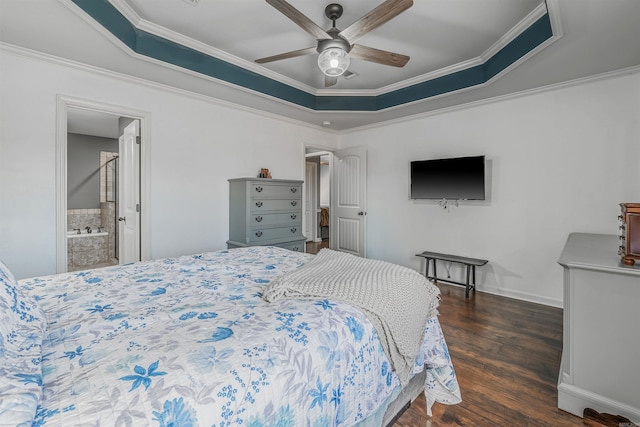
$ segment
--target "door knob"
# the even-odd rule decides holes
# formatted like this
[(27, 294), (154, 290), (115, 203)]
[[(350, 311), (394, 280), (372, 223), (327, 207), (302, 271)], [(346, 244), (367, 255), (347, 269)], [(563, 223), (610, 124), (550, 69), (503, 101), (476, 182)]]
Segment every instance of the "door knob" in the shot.
[(358, 216), (362, 216), (366, 215), (366, 213), (362, 211), (360, 211), (359, 213), (358, 211)]
[(123, 222), (127, 223), (126, 222), (126, 217), (118, 217), (118, 221)]

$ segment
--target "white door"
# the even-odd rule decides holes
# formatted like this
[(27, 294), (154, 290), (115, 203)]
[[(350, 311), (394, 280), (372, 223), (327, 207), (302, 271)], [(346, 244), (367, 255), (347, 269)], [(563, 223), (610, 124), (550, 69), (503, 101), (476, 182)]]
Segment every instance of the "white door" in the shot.
[(307, 237), (307, 241), (316, 241), (317, 229), (317, 209), (316, 205), (317, 195), (317, 163), (311, 162), (306, 162), (305, 177), (305, 234)]
[(366, 253), (365, 235), (366, 217), (366, 179), (367, 173), (366, 150), (362, 147), (351, 148), (334, 152), (333, 174), (331, 178), (332, 189), (331, 194), (331, 225), (330, 248), (365, 257)]
[(139, 143), (140, 127), (139, 120), (133, 120), (124, 130), (123, 134), (119, 139), (119, 163), (118, 186), (118, 233), (119, 263), (123, 264), (140, 261), (140, 172), (140, 147)]

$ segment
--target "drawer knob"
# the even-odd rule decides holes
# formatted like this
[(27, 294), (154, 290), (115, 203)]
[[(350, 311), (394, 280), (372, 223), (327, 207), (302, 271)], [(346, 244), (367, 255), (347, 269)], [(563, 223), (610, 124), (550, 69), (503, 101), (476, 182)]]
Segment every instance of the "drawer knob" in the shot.
[(263, 234), (263, 232), (259, 230), (259, 232), (258, 230), (255, 234), (257, 237), (261, 237)]
[(259, 201), (254, 204), (258, 207), (262, 207), (263, 206), (263, 202)]
[(254, 219), (258, 222), (261, 222), (263, 218), (264, 217), (258, 216)]
[(297, 228), (293, 227), (289, 230), (293, 233), (295, 233), (297, 230)]
[(293, 206), (296, 206), (297, 205), (297, 201), (293, 200), (295, 201), (291, 201), (291, 205)]
[(297, 189), (298, 188), (295, 187), (291, 188), (291, 192), (294, 193), (298, 192), (297, 191)]
[(261, 187), (256, 187), (255, 190), (260, 193), (261, 192), (263, 191), (263, 188)]
[(292, 220), (294, 220), (298, 217), (297, 216), (296, 214), (291, 214), (291, 216), (290, 216)]

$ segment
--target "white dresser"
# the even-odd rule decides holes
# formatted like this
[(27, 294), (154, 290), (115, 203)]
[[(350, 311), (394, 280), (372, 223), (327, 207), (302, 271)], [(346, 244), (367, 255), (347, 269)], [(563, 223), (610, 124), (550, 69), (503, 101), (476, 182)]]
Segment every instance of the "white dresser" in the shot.
[(562, 361), (558, 383), (558, 408), (582, 417), (585, 408), (626, 417), (636, 423), (640, 422), (640, 266), (625, 266), (618, 254), (619, 236), (598, 234), (572, 233), (569, 238), (558, 262), (564, 267), (564, 320)]
[(305, 252), (306, 237), (302, 235), (302, 181), (252, 178), (229, 179), (230, 190), (229, 233), (228, 248), (264, 245), (276, 246), (300, 252)]

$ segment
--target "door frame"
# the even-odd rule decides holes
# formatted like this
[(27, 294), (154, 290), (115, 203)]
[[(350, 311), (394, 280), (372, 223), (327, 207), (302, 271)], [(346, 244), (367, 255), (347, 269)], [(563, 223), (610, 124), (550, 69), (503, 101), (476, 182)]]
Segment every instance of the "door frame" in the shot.
[[(318, 242), (318, 209), (317, 205), (318, 191), (318, 164), (316, 163), (307, 161), (305, 164), (305, 191), (306, 190), (304, 211), (305, 213), (305, 233), (311, 235), (307, 235), (307, 242)], [(313, 177), (308, 183), (306, 180), (308, 177), (310, 171)], [(310, 206), (307, 206), (307, 197), (311, 200)], [(306, 214), (308, 208), (310, 212), (310, 219)], [(306, 226), (310, 226), (308, 230)], [(306, 233), (306, 231), (310, 231), (310, 233)]]
[(67, 272), (67, 160), (67, 138), (68, 108), (74, 108), (85, 109), (108, 114), (127, 117), (140, 120), (141, 137), (140, 156), (140, 201), (141, 205), (140, 230), (140, 252), (141, 260), (149, 259), (150, 253), (150, 235), (149, 231), (150, 217), (150, 174), (150, 113), (118, 105), (110, 104), (62, 95), (57, 95), (56, 106), (57, 121), (56, 126), (56, 245), (56, 269), (57, 273)]

